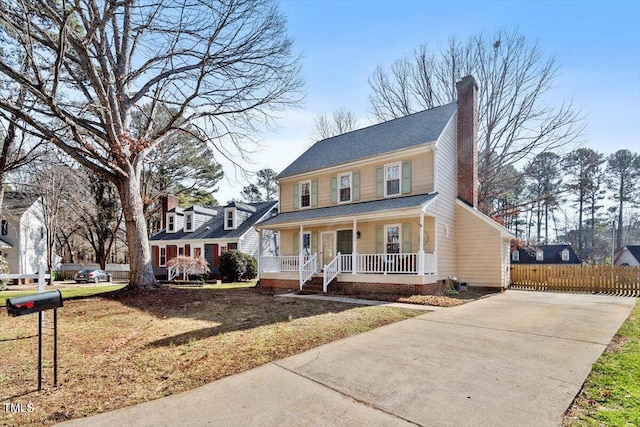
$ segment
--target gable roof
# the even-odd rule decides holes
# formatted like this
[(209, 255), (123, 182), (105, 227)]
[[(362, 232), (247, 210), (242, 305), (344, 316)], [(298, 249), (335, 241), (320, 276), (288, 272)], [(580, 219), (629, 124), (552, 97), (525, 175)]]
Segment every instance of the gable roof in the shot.
[(5, 191), (2, 206), (3, 211), (13, 216), (18, 217), (22, 215), (27, 210), (40, 198), (40, 194), (9, 191)]
[[(529, 248), (518, 248), (519, 254), (519, 261), (515, 261), (511, 258), (511, 263), (516, 264), (581, 264), (581, 260), (580, 260), (570, 244), (560, 244), (558, 245), (542, 245), (532, 246)], [(569, 250), (569, 261), (562, 261), (562, 251), (566, 249)], [(538, 261), (536, 257), (536, 252), (541, 249), (543, 253), (543, 261)]]
[(218, 213), (212, 216), (196, 229), (191, 232), (186, 232), (182, 228), (173, 233), (168, 233), (163, 230), (150, 237), (149, 241), (200, 240), (205, 239), (238, 238), (245, 234), (255, 223), (272, 209), (277, 204), (277, 200), (276, 201), (260, 202), (242, 204), (255, 210), (254, 212), (236, 228), (232, 230), (224, 230), (224, 219), (223, 210), (226, 206), (207, 208), (207, 211), (214, 211)]
[(382, 211), (394, 211), (402, 209), (423, 207), (437, 198), (437, 193), (431, 193), (429, 194), (424, 194), (401, 197), (397, 197), (371, 201), (339, 205), (310, 209), (305, 209), (282, 213), (260, 222), (256, 225), (259, 227), (287, 223), (295, 223), (307, 221), (319, 220), (327, 218), (338, 218), (346, 220), (352, 217), (358, 217), (365, 214)]
[(278, 179), (298, 174), (354, 161), (419, 145), (436, 141), (457, 109), (457, 102), (448, 104), (395, 119), (326, 139), (317, 142), (300, 156), (277, 176)]
[(624, 247), (616, 254), (615, 258), (616, 262), (620, 256), (625, 249), (629, 251), (634, 258), (640, 263), (640, 245), (627, 245)]

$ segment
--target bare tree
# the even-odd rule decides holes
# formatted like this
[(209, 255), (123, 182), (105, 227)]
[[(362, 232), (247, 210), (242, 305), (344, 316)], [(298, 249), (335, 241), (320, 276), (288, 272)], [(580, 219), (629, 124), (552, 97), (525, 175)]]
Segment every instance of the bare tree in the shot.
[(314, 119), (315, 123), (315, 131), (312, 135), (312, 140), (320, 140), (325, 139), (355, 130), (356, 130), (358, 125), (356, 115), (345, 108), (339, 108), (333, 112), (331, 116), (324, 114), (319, 115)]
[[(292, 56), (292, 42), (286, 33), (286, 22), (276, 5), (267, 0), (213, 0), (205, 2), (174, 0), (155, 2), (140, 0), (109, 1), (87, 0), (53, 2), (44, 0), (7, 0), (0, 3), (0, 38), (5, 46), (0, 62), (0, 78), (25, 88), (28, 100), (34, 102), (34, 110), (23, 110), (12, 97), (0, 96), (0, 115), (9, 122), (54, 144), (83, 166), (111, 181), (117, 189), (124, 213), (130, 262), (130, 288), (157, 286), (152, 267), (140, 188), (140, 177), (145, 159), (159, 144), (176, 134), (187, 133), (206, 143), (220, 154), (236, 162), (237, 155), (244, 160), (257, 122), (273, 120), (275, 112), (299, 103), (301, 82), (298, 58)], [(160, 125), (155, 121), (161, 105), (171, 108), (171, 117)], [(141, 112), (145, 116), (141, 126), (132, 126), (132, 112)], [(26, 71), (20, 66), (26, 62)]]
[(501, 31), (490, 37), (482, 33), (473, 35), (464, 43), (452, 36), (446, 45), (433, 51), (426, 45), (422, 45), (410, 55), (396, 61), (387, 69), (379, 66), (369, 79), (371, 111), (377, 120), (382, 121), (455, 101), (455, 82), (464, 76), (472, 73), (479, 83), (478, 100), (479, 178), (481, 186), (479, 193), (480, 209), (491, 215), (492, 199), (500, 197), (500, 189), (510, 187), (501, 184), (501, 168), (514, 165), (543, 151), (554, 151), (575, 141), (582, 134), (581, 115), (570, 102), (565, 102), (556, 107), (549, 106), (546, 96), (553, 87), (559, 68), (555, 57), (543, 55), (537, 43), (529, 43), (518, 32)]

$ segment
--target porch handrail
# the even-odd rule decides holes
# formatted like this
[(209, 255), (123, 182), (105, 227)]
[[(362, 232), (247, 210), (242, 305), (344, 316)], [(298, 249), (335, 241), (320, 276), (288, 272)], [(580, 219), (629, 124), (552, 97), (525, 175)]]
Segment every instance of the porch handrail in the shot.
[(300, 290), (302, 290), (303, 284), (307, 282), (317, 271), (317, 253), (312, 256), (310, 256), (306, 262), (304, 262), (300, 270)]
[(327, 291), (328, 285), (337, 275), (341, 273), (341, 255), (339, 251), (336, 257), (328, 264), (324, 266), (323, 271), (323, 292), (326, 293)]
[[(278, 256), (261, 256), (261, 272), (295, 272), (299, 271), (299, 255), (282, 255)], [(305, 261), (306, 259), (309, 257), (305, 257)]]
[(177, 262), (176, 264), (168, 267), (167, 270), (167, 280), (171, 281), (172, 280), (179, 274), (179, 265)]

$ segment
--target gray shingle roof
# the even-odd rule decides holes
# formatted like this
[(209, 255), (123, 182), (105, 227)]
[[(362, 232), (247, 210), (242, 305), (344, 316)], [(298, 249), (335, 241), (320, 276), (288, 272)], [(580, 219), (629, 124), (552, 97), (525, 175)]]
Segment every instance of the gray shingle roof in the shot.
[(306, 151), (278, 175), (278, 179), (318, 169), (341, 164), (422, 144), (436, 141), (455, 112), (458, 104), (454, 102), (449, 104), (423, 111), (316, 142), (313, 146)]
[(181, 229), (174, 233), (168, 233), (164, 230), (156, 234), (148, 240), (153, 241), (193, 240), (206, 239), (229, 238), (236, 238), (241, 236), (254, 225), (257, 221), (277, 204), (276, 200), (268, 202), (264, 202), (248, 203), (244, 206), (249, 206), (255, 209), (255, 213), (250, 216), (234, 230), (224, 230), (224, 215), (222, 214), (224, 206), (209, 208), (207, 209), (218, 211), (219, 214), (212, 217), (192, 232), (185, 232)]
[(416, 207), (418, 207), (435, 198), (437, 193), (391, 198), (379, 200), (341, 205), (312, 209), (299, 210), (290, 212), (282, 213), (258, 223), (257, 226), (272, 225), (321, 219), (335, 217), (347, 217), (365, 214), (374, 212)]

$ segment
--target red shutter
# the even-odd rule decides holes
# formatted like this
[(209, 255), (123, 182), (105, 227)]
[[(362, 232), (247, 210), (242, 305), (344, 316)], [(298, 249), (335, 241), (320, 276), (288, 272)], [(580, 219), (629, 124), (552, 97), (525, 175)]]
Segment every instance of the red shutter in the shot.
[(153, 258), (153, 266), (158, 267), (159, 265), (159, 247), (157, 246), (152, 246)]
[(218, 244), (214, 244), (213, 247), (213, 259), (214, 267), (218, 267), (219, 265), (218, 258), (219, 260), (219, 251)]
[(185, 244), (184, 251), (184, 255), (188, 257), (191, 256), (190, 253), (190, 246), (189, 244)]
[(167, 246), (167, 262), (177, 256), (177, 246), (175, 245), (171, 245)]

